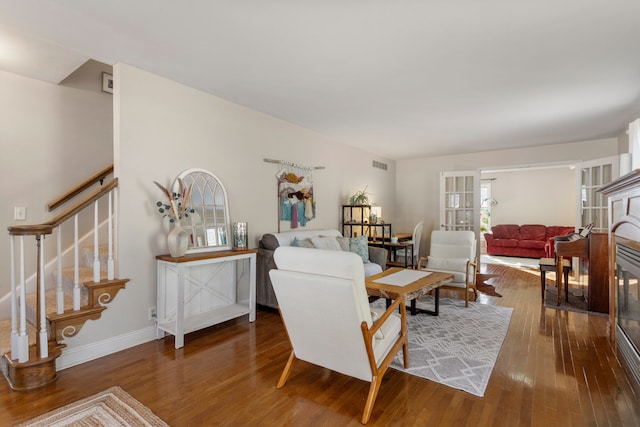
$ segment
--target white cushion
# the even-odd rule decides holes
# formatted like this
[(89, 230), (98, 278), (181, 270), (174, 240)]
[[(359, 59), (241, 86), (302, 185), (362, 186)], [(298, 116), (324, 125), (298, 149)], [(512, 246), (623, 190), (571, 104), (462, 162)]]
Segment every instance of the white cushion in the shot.
[(318, 236), (336, 236), (334, 237), (342, 236), (338, 230), (334, 229), (321, 229), (319, 230), (299, 230), (287, 231), (278, 233), (274, 233), (273, 236), (277, 239), (279, 246), (290, 246), (295, 236), (299, 240), (301, 240)]
[(439, 272), (448, 273), (453, 275), (453, 283), (448, 283), (444, 286), (453, 286), (456, 282), (461, 283), (466, 286), (466, 282), (465, 275), (466, 277), (466, 272), (462, 272), (449, 270), (444, 270), (431, 268), (427, 268), (423, 270), (426, 270), (434, 272)]
[(379, 264), (371, 262), (367, 262), (369, 263), (363, 263), (365, 277), (367, 277), (383, 272), (382, 268)]
[(329, 250), (342, 251), (341, 247), (335, 236), (317, 236), (310, 239), (315, 248)]
[(428, 256), (427, 268), (430, 269), (449, 270), (461, 272), (466, 272), (466, 268), (468, 259), (466, 258), (441, 258), (430, 256)]

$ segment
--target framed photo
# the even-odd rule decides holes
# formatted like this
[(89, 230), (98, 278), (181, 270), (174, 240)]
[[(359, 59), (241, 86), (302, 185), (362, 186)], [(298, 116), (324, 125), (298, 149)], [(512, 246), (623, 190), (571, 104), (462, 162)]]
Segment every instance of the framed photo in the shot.
[(102, 91), (113, 94), (114, 83), (112, 74), (111, 74), (104, 72), (102, 74)]
[(216, 228), (207, 228), (206, 233), (207, 231), (207, 245), (210, 246), (216, 246), (219, 244), (218, 241), (217, 232)]
[(221, 245), (226, 245), (227, 243), (227, 239), (226, 232), (224, 227), (218, 227), (218, 244)]

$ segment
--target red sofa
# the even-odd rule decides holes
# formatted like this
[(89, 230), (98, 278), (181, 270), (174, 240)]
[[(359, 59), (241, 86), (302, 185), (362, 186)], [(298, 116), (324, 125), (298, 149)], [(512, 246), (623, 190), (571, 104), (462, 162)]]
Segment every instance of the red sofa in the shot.
[(553, 240), (555, 236), (561, 236), (569, 234), (575, 231), (575, 227), (561, 226), (549, 226), (534, 224), (519, 225), (507, 224), (493, 226), (490, 233), (485, 233), (484, 236), (486, 243), (486, 253), (489, 255), (509, 256), (531, 258), (553, 258), (555, 254)]

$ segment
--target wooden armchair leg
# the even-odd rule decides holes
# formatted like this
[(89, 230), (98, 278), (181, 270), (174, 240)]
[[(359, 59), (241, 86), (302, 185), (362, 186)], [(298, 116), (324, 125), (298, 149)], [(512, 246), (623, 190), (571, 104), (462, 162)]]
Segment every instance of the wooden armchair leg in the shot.
[(291, 373), (295, 359), (296, 359), (294, 351), (292, 350), (289, 358), (287, 362), (279, 380), (277, 384), (277, 388), (282, 388), (285, 384), (289, 377)]
[(366, 424), (369, 420), (372, 413), (373, 407), (381, 384), (382, 378), (377, 376), (373, 376), (371, 383), (364, 410), (361, 421), (362, 424)]

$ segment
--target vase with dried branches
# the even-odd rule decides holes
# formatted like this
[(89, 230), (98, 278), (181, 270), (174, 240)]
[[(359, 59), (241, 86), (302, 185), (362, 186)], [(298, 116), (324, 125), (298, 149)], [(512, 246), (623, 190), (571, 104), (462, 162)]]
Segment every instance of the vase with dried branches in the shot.
[(174, 225), (167, 237), (167, 243), (170, 255), (173, 257), (179, 257), (184, 256), (188, 247), (189, 240), (186, 231), (182, 228), (181, 219), (189, 216), (189, 213), (193, 213), (195, 210), (187, 206), (191, 195), (192, 185), (185, 187), (181, 179), (178, 179), (179, 187), (179, 192), (171, 192), (165, 187), (155, 181), (154, 182), (160, 189), (166, 197), (166, 202), (161, 201), (155, 202), (159, 212), (163, 217), (168, 217), (170, 222)]

